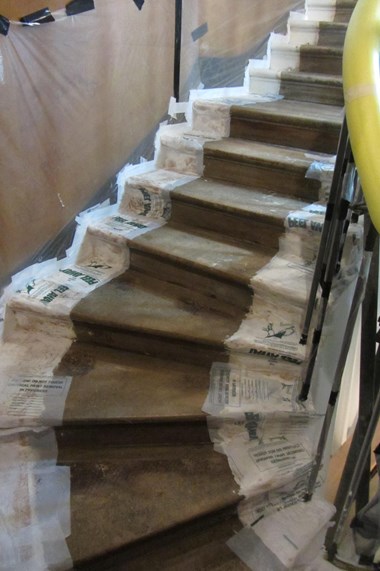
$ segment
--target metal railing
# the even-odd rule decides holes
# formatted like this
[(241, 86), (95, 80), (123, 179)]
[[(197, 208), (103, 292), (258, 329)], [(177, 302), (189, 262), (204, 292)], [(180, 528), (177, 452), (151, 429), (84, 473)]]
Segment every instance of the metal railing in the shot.
[(327, 534), (326, 545), (330, 561), (334, 559), (352, 505), (356, 500), (356, 513), (369, 501), (370, 449), (380, 413), (380, 349), (376, 350), (376, 341), (380, 342), (380, 332), (376, 332), (376, 317), (378, 294), (378, 253), (376, 248), (380, 229), (380, 68), (379, 63), (380, 41), (380, 0), (358, 0), (350, 21), (344, 46), (343, 65), (343, 78), (345, 109), (345, 118), (341, 132), (335, 169), (307, 312), (300, 342), (306, 345), (318, 292), (321, 292), (317, 312), (317, 318), (299, 398), (302, 402), (308, 398), (330, 293), (339, 268), (341, 252), (349, 222), (364, 214), (365, 242), (364, 252), (330, 395), (323, 426), (304, 501), (311, 500), (324, 455), (327, 438), (340, 388), (344, 368), (357, 316), (363, 304), (363, 312), (359, 415), (357, 425), (335, 502), (337, 510), (336, 522)]

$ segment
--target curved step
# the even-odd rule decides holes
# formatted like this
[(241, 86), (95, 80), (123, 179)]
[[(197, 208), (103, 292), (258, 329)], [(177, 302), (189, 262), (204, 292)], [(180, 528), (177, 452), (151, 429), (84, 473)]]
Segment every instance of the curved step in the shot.
[(320, 103), (328, 105), (343, 106), (344, 102), (343, 95), (343, 87), (342, 78), (334, 75), (316, 74), (301, 72), (282, 72), (280, 75), (281, 81), (280, 94), (287, 99), (301, 101), (307, 101), (311, 103)]
[(198, 301), (212, 308), (229, 312), (226, 300), (235, 307), (246, 308), (251, 298), (251, 291), (248, 286), (250, 278), (271, 259), (274, 253), (274, 248), (246, 243), (200, 229), (170, 223), (155, 231), (144, 235), (130, 242), (130, 268), (153, 278), (159, 276), (162, 281), (183, 287), (193, 291), (193, 297), (197, 296)]
[(306, 172), (313, 161), (323, 161), (324, 157), (316, 153), (312, 156), (308, 155), (303, 151), (286, 147), (276, 147), (262, 143), (238, 139), (226, 139), (216, 142), (207, 143), (204, 150), (205, 160), (204, 179), (225, 180), (240, 185), (252, 187), (300, 198), (312, 202), (318, 200), (319, 182), (315, 180), (305, 179)]
[(335, 22), (348, 23), (350, 19), (357, 2), (357, 0), (336, 0), (335, 15), (334, 20)]
[(347, 23), (339, 22), (319, 22), (319, 32), (318, 45), (325, 46), (338, 47), (342, 47), (344, 43), (345, 37), (347, 30)]
[(133, 422), (144, 422), (148, 420), (159, 420), (198, 419), (204, 417), (200, 411), (208, 385), (208, 369), (196, 364), (192, 365), (158, 359), (103, 347), (79, 343), (75, 343), (63, 358), (56, 373), (73, 376), (65, 408), (63, 420), (64, 425), (86, 422), (96, 423)]
[[(238, 240), (260, 244), (268, 249), (278, 248), (278, 240), (284, 230), (284, 221), (289, 212), (302, 208), (306, 205), (304, 201), (281, 194), (271, 193), (212, 180), (200, 179), (176, 189), (172, 194), (172, 221), (178, 223), (213, 230), (223, 236), (230, 236)], [(246, 243), (245, 247), (250, 248)]]
[(212, 517), (199, 518), (194, 522), (134, 545), (105, 557), (90, 561), (87, 565), (81, 565), (81, 569), (89, 571), (102, 571), (109, 568), (104, 565), (112, 565), (112, 571), (162, 571), (164, 566), (165, 571), (193, 571), (197, 569), (205, 571), (249, 571), (249, 569), (226, 545), (227, 540), (240, 530), (242, 526), (237, 516), (225, 511), (217, 513)]
[(75, 566), (88, 563), (93, 559), (128, 547), (159, 534), (163, 534), (178, 526), (191, 523), (199, 518), (209, 516), (221, 511), (234, 509), (239, 500), (236, 487), (225, 457), (214, 452), (211, 445), (136, 447), (116, 447), (105, 450), (103, 455), (88, 449), (67, 450), (60, 460), (71, 467), (71, 534), (67, 541)]
[(130, 271), (123, 276), (99, 288), (78, 303), (71, 314), (76, 334), (79, 340), (101, 344), (144, 354), (177, 360), (184, 360), (192, 362), (209, 363), (225, 355), (224, 339), (237, 329), (246, 310), (235, 311), (233, 316), (211, 310), (192, 298), (192, 292), (183, 288), (176, 288), (158, 280), (149, 280), (154, 288), (148, 289), (150, 284), (145, 283), (141, 284), (141, 277)]
[(300, 47), (300, 64), (299, 71), (309, 73), (317, 73), (335, 75), (341, 76), (342, 72), (342, 66), (343, 48), (339, 47), (328, 47), (317, 45), (313, 46), (309, 45), (305, 45)]
[(335, 153), (337, 147), (343, 115), (341, 108), (327, 105), (311, 104), (307, 102), (298, 102), (283, 99), (273, 102), (248, 106), (231, 106), (231, 137), (247, 139), (278, 145), (284, 145), (321, 152), (328, 152)]

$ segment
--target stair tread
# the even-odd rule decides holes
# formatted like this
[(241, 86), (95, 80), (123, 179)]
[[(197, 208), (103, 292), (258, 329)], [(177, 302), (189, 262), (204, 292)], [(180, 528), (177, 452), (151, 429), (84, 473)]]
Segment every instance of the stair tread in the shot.
[(346, 31), (348, 27), (348, 23), (344, 22), (328, 21), (319, 21), (319, 27), (323, 29), (335, 30), (340, 31)]
[(266, 221), (271, 224), (283, 227), (285, 218), (290, 211), (294, 211), (304, 207), (308, 203), (299, 199), (279, 194), (271, 193), (226, 183), (210, 180), (200, 179), (185, 185), (175, 190), (172, 194), (173, 200), (179, 199), (182, 201), (192, 202), (206, 207), (218, 209), (226, 211), (246, 217), (259, 218)]
[(297, 71), (282, 71), (280, 73), (281, 79), (286, 80), (290, 80), (318, 84), (322, 84), (328, 86), (336, 86), (343, 87), (343, 82), (341, 77), (333, 74), (329, 74), (313, 73)]
[(204, 418), (201, 408), (207, 393), (209, 381), (209, 367), (187, 364), (144, 356), (90, 344), (75, 343), (64, 357), (56, 374), (72, 376), (71, 386), (66, 400), (63, 421), (63, 425), (74, 425), (84, 423), (116, 423), (178, 421), (198, 421)]
[(124, 547), (198, 518), (235, 505), (239, 499), (236, 487), (225, 457), (213, 451), (212, 445), (188, 445), (184, 446), (114, 448), (108, 451), (108, 456), (96, 462), (86, 460), (86, 450), (76, 451), (71, 461), (65, 459), (71, 466), (71, 535), (67, 541), (74, 563), (77, 564)]
[[(273, 249), (241, 243), (227, 237), (218, 236), (214, 233), (203, 230), (190, 229), (170, 223), (153, 232), (145, 234), (135, 239), (131, 244), (132, 249), (136, 248), (152, 255), (164, 257), (172, 263), (190, 266), (196, 270), (211, 273), (220, 278), (246, 284), (253, 275), (270, 260), (274, 253)], [(177, 193), (182, 196), (185, 186)], [(175, 190), (172, 195), (178, 195)]]
[[(186, 528), (186, 535), (178, 531), (173, 531), (165, 540), (161, 537), (150, 541), (148, 546), (136, 546), (132, 553), (130, 548), (126, 556), (121, 555), (118, 559), (117, 566), (112, 566), (112, 571), (125, 571), (127, 565), (128, 571), (163, 571), (162, 561), (165, 561), (165, 571), (192, 571), (196, 570), (209, 571), (248, 571), (248, 567), (227, 547), (226, 542), (241, 529), (242, 525), (236, 515), (220, 518), (214, 523), (208, 521), (207, 527), (198, 522)], [(103, 567), (96, 567), (90, 571), (100, 571)]]
[(133, 279), (127, 272), (122, 278), (115, 279), (94, 291), (76, 305), (71, 314), (73, 322), (82, 322), (101, 325), (107, 328), (132, 331), (136, 333), (160, 336), (176, 340), (223, 348), (223, 340), (239, 327), (241, 318), (240, 314), (235, 317), (226, 316), (170, 297), (161, 292), (149, 290), (134, 284)]
[(327, 125), (340, 126), (343, 118), (342, 108), (338, 106), (319, 104), (313, 104), (306, 102), (295, 102), (291, 100), (281, 99), (281, 100), (265, 103), (260, 103), (250, 106), (232, 106), (231, 111), (232, 118), (236, 117), (248, 119), (252, 118), (261, 117), (276, 120), (281, 120), (281, 123), (314, 123), (318, 125)]
[(329, 46), (313, 45), (305, 44), (300, 47), (300, 52), (308, 52), (312, 54), (317, 57), (320, 56), (326, 56), (330, 55), (336, 57), (343, 57), (343, 48), (335, 46)]
[(206, 161), (208, 156), (228, 159), (246, 163), (264, 162), (269, 166), (282, 166), (288, 169), (297, 171), (301, 169), (307, 169), (314, 160), (318, 160), (323, 161), (325, 154), (313, 152), (306, 152), (298, 149), (273, 145), (244, 139), (231, 139), (233, 138), (207, 143), (205, 147)]

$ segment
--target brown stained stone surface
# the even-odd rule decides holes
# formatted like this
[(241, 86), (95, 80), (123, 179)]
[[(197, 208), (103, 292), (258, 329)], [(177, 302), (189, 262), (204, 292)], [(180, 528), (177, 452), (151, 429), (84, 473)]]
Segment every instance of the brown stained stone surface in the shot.
[(320, 73), (325, 73), (337, 75), (341, 75), (342, 71), (342, 61), (343, 49), (339, 47), (313, 46), (306, 45), (300, 47), (300, 65), (299, 67), (300, 71)]
[(334, 106), (319, 104), (313, 104), (306, 102), (296, 102), (283, 99), (265, 103), (258, 103), (251, 106), (231, 106), (231, 117), (240, 117), (248, 119), (260, 116), (287, 123), (299, 123), (302, 125), (312, 124), (316, 127), (335, 126), (340, 128), (343, 118), (342, 108), (338, 106)]
[(223, 347), (223, 340), (237, 330), (243, 317), (239, 311), (235, 317), (223, 315), (203, 308), (195, 304), (185, 303), (160, 291), (151, 291), (135, 285), (127, 272), (122, 278), (118, 278), (97, 289), (78, 303), (71, 313), (71, 317), (74, 323), (79, 322), (100, 325), (104, 328), (112, 328), (117, 330), (159, 336), (179, 341)]
[(66, 401), (63, 421), (64, 425), (79, 422), (114, 422), (125, 423), (161, 420), (170, 421), (189, 420), (202, 418), (201, 408), (207, 393), (209, 381), (209, 367), (178, 363), (85, 344), (75, 343), (64, 357), (56, 374), (60, 374), (73, 376), (69, 393)]
[(338, 141), (343, 115), (340, 107), (331, 106), (301, 102), (297, 104), (293, 101), (285, 99), (277, 101), (248, 106), (232, 106), (231, 111), (231, 124), (230, 137), (252, 140), (270, 144), (302, 149), (315, 152), (336, 153)]
[(134, 250), (139, 250), (167, 260), (175, 264), (184, 265), (198, 271), (213, 275), (216, 279), (220, 278), (240, 283), (247, 284), (252, 276), (262, 267), (267, 264), (273, 255), (273, 250), (257, 246), (251, 246), (205, 231), (193, 229), (187, 229), (170, 223), (152, 232), (145, 234), (135, 239), (131, 245)]
[(279, 168), (291, 171), (305, 171), (315, 159), (322, 161), (326, 155), (318, 153), (308, 153), (307, 157), (305, 152), (301, 150), (285, 147), (274, 147), (273, 145), (240, 139), (224, 139), (220, 141), (206, 143), (205, 148), (205, 160), (209, 157), (235, 161), (242, 163), (265, 163), (268, 168)]
[(97, 463), (86, 461), (86, 451), (81, 456), (81, 461), (71, 463), (71, 535), (67, 541), (74, 562), (78, 563), (122, 547), (214, 511), (234, 505), (239, 499), (236, 487), (225, 457), (213, 451), (210, 445), (128, 448), (118, 448), (111, 450), (113, 458)]
[(85, 570), (100, 571), (107, 569), (114, 571), (164, 571), (192, 571), (196, 570), (209, 571), (247, 571), (248, 567), (227, 547), (226, 541), (241, 529), (241, 524), (236, 515), (225, 514), (218, 517), (213, 522), (210, 518), (198, 520), (191, 525), (187, 525), (185, 530), (179, 529), (140, 544), (105, 559), (101, 559), (84, 567)]
[(347, 29), (347, 23), (333, 22), (319, 22), (319, 30), (318, 45), (325, 46), (331, 46), (342, 47), (344, 44), (345, 36)]
[(280, 94), (289, 100), (300, 101), (305, 101), (319, 103), (326, 105), (343, 106), (344, 102), (343, 95), (343, 85), (341, 76), (300, 72), (281, 72), (281, 83)]
[(260, 220), (274, 226), (279, 226), (283, 228), (285, 218), (289, 212), (303, 208), (308, 203), (302, 200), (274, 193), (264, 192), (250, 188), (235, 186), (231, 184), (208, 180), (200, 179), (176, 189), (172, 193), (172, 199), (175, 207), (175, 201), (178, 199), (184, 202), (189, 202), (215, 209), (223, 210), (244, 217), (251, 217), (253, 225), (256, 220)]

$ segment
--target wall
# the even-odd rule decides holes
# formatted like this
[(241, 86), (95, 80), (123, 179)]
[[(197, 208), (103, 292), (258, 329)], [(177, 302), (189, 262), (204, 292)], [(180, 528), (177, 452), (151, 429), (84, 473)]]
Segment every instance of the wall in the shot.
[[(1, 113), (0, 120), (0, 157), (1, 164), (0, 207), (0, 283), (49, 239), (53, 237), (123, 165), (134, 148), (166, 112), (172, 89), (172, 74), (174, 17), (172, 0), (150, 1), (140, 12), (131, 0), (96, 0), (96, 10), (37, 27), (12, 26), (7, 37), (0, 36), (0, 51), (3, 63), (0, 90)], [(0, 14), (14, 16), (6, 7), (12, 6), (17, 16), (33, 11), (36, 7), (46, 6), (45, 2), (12, 2), (0, 0)], [(59, 7), (63, 3), (58, 1), (50, 6)]]

